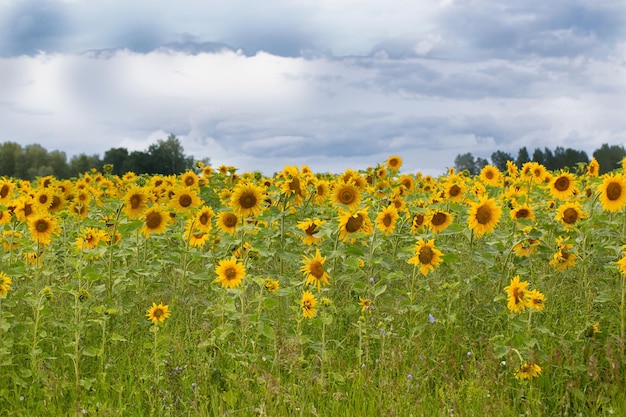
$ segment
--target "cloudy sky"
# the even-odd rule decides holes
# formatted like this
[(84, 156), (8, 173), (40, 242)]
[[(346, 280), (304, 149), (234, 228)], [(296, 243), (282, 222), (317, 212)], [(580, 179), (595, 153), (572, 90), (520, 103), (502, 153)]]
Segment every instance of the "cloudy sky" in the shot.
[(115, 146), (139, 151), (172, 133), (180, 139), (186, 153), (199, 159), (209, 157), (212, 165), (231, 164), (243, 171), (258, 170), (270, 175), (288, 165), (308, 165), (316, 172), (341, 172), (347, 168), (360, 169), (385, 161), (392, 154), (404, 158), (403, 172), (442, 173), (460, 152), (488, 158), (497, 149), (517, 155), (519, 148), (570, 147), (592, 153), (604, 143), (623, 145), (626, 141), (626, 0), (265, 0), (257, 3), (246, 0), (0, 0), (0, 142), (12, 141), (24, 145), (37, 143), (49, 150), (64, 150), (69, 157), (82, 153), (102, 155)]

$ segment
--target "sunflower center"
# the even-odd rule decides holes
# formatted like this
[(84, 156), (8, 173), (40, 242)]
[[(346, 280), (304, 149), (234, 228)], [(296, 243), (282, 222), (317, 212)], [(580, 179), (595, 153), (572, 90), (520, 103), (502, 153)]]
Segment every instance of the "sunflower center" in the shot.
[(36, 228), (37, 232), (42, 233), (46, 232), (49, 228), (49, 225), (47, 221), (42, 219), (36, 222)]
[(449, 189), (449, 194), (451, 197), (455, 197), (459, 195), (461, 190), (459, 186), (455, 184)]
[(418, 257), (421, 263), (425, 265), (429, 265), (433, 259), (434, 255), (432, 248), (428, 246), (423, 246), (420, 250), (419, 256)]
[(237, 223), (237, 217), (231, 214), (226, 216), (225, 217), (223, 221), (224, 225), (228, 227), (235, 227)]
[(413, 223), (416, 227), (423, 225), (425, 217), (423, 214), (416, 214), (414, 218)]
[(361, 227), (363, 223), (363, 218), (361, 214), (357, 214), (350, 217), (346, 224), (346, 230), (350, 233), (354, 233), (358, 231)]
[(136, 209), (141, 205), (142, 199), (140, 195), (135, 194), (130, 197), (129, 201), (132, 209)]
[(206, 213), (202, 213), (199, 217), (198, 219), (199, 221), (202, 225), (206, 225), (208, 224), (210, 219), (208, 215)]
[(622, 193), (622, 187), (619, 183), (615, 182), (610, 182), (606, 188), (606, 194), (608, 199), (612, 201), (616, 201), (617, 200), (621, 197)]
[(490, 170), (489, 170), (485, 172), (485, 177), (490, 180), (494, 178), (495, 176), (494, 172)]
[(513, 297), (515, 301), (516, 304), (520, 303), (523, 300), (524, 296), (524, 290), (520, 288), (515, 288), (513, 291)]
[(48, 196), (44, 194), (39, 196), (38, 200), (40, 204), (45, 205), (48, 203)]
[(152, 229), (157, 229), (161, 224), (163, 220), (161, 214), (156, 212), (152, 212), (147, 215), (146, 220), (146, 224), (147, 228)]
[(571, 207), (568, 207), (563, 213), (563, 222), (567, 224), (574, 224), (578, 219), (579, 218), (577, 210)]
[(314, 236), (317, 232), (318, 234), (317, 225), (313, 224), (312, 224), (305, 230), (306, 235), (310, 236)]
[(297, 195), (302, 195), (301, 187), (300, 186), (300, 182), (299, 178), (295, 177), (294, 177), (289, 184), (289, 189), (295, 193)]
[(391, 226), (392, 222), (392, 220), (391, 215), (387, 214), (383, 217), (382, 221), (383, 225), (387, 226), (387, 227)]
[(184, 183), (187, 186), (191, 186), (195, 184), (195, 181), (193, 177), (189, 176), (185, 178)]
[(6, 198), (10, 190), (9, 186), (5, 184), (0, 188), (0, 198)]
[(230, 267), (225, 270), (225, 275), (228, 280), (231, 280), (235, 278), (237, 274), (236, 268)]
[(568, 178), (566, 177), (561, 177), (556, 180), (554, 185), (555, 189), (561, 192), (566, 191), (568, 190), (570, 186), (570, 182)]
[(523, 209), (519, 209), (515, 214), (515, 217), (518, 219), (523, 218), (521, 219), (525, 219), (529, 217), (530, 215), (530, 213), (528, 209), (522, 208)]
[(57, 208), (61, 205), (61, 199), (57, 196), (56, 195), (52, 197), (52, 202), (50, 206), (50, 210), (53, 210)]
[(257, 199), (254, 195), (250, 194), (245, 194), (240, 198), (239, 202), (242, 208), (247, 209), (249, 209), (255, 207), (257, 203)]
[(447, 219), (447, 215), (441, 212), (438, 212), (434, 214), (431, 220), (431, 223), (435, 226), (439, 226), (445, 223)]
[(162, 309), (158, 308), (154, 310), (153, 315), (155, 318), (159, 319), (164, 316), (164, 311)]
[(487, 224), (491, 221), (492, 215), (492, 213), (491, 208), (485, 205), (481, 205), (478, 209), (476, 213), (476, 219), (479, 224), (483, 225)]
[(354, 202), (356, 197), (354, 193), (350, 190), (343, 190), (340, 194), (340, 200), (342, 204), (349, 205)]
[(325, 272), (324, 267), (322, 263), (318, 261), (314, 261), (310, 266), (310, 271), (312, 276), (313, 275), (316, 279), (320, 279), (324, 274)]
[(191, 196), (187, 194), (183, 194), (179, 199), (179, 204), (184, 208), (189, 207), (192, 203), (192, 198)]

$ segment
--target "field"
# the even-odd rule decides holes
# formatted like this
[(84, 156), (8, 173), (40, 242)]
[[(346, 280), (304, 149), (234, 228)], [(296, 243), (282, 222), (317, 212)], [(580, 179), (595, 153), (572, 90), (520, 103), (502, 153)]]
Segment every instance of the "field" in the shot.
[(0, 256), (0, 407), (4, 416), (575, 416), (626, 415), (626, 255), (626, 180), (621, 169), (601, 176), (595, 160), (575, 172), (551, 172), (535, 162), (501, 171), (489, 165), (477, 177), (452, 170), (439, 177), (402, 173), (402, 158), (394, 156), (371, 168), (334, 175), (313, 173), (308, 167), (287, 166), (273, 177), (237, 172), (237, 168), (201, 166), (177, 176), (116, 176), (94, 170), (70, 181), (44, 177), (32, 182), (0, 178), (0, 222), (3, 250)]

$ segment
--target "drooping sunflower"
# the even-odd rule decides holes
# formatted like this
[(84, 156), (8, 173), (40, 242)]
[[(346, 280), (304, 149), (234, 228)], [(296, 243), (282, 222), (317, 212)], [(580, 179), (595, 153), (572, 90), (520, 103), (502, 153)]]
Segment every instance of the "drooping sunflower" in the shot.
[(153, 302), (151, 307), (147, 310), (146, 314), (147, 318), (151, 321), (156, 325), (165, 321), (165, 319), (170, 317), (169, 306), (162, 303), (157, 304)]
[(370, 235), (373, 231), (373, 226), (368, 214), (368, 207), (354, 212), (339, 210), (339, 238), (345, 242), (354, 242), (355, 238), (351, 235), (359, 234)]
[(495, 166), (491, 165), (487, 165), (482, 168), (479, 177), (483, 183), (489, 185), (497, 187), (502, 185), (502, 173)]
[(566, 200), (573, 195), (576, 191), (576, 182), (573, 174), (567, 172), (563, 172), (553, 177), (548, 186), (551, 195), (555, 198), (561, 200)]
[(399, 217), (398, 212), (394, 205), (389, 205), (380, 212), (378, 214), (376, 220), (376, 227), (387, 235), (393, 234), (395, 227), (396, 223)]
[(482, 236), (483, 234), (492, 232), (498, 223), (502, 213), (500, 206), (496, 204), (495, 200), (491, 199), (486, 196), (482, 196), (477, 203), (473, 203), (468, 211), (468, 218), (469, 228), (475, 232), (478, 236)]
[(396, 182), (398, 184), (402, 187), (407, 191), (412, 191), (415, 187), (415, 181), (413, 176), (409, 174), (404, 174), (400, 176)]
[(545, 306), (545, 302), (546, 298), (544, 294), (534, 288), (526, 293), (527, 305), (528, 307), (537, 311), (542, 311)]
[(144, 233), (145, 237), (149, 237), (149, 235), (154, 233), (159, 234), (164, 233), (168, 225), (171, 221), (171, 218), (169, 214), (164, 208), (159, 205), (154, 205), (146, 210), (143, 217), (144, 224), (141, 230)]
[(352, 181), (344, 182), (339, 181), (334, 185), (333, 194), (333, 202), (338, 205), (347, 206), (349, 210), (354, 211), (358, 209), (361, 202), (361, 192), (357, 187)]
[(433, 233), (440, 233), (452, 224), (453, 219), (451, 214), (442, 210), (433, 210), (429, 213), (428, 220), (428, 225)]
[(52, 236), (53, 234), (57, 234), (59, 231), (56, 218), (48, 214), (37, 213), (29, 217), (28, 220), (29, 229), (33, 240), (43, 246), (45, 246), (51, 242)]
[(127, 190), (122, 199), (123, 203), (123, 213), (130, 219), (138, 219), (143, 215), (148, 206), (148, 204), (151, 200), (150, 196), (144, 188), (139, 186), (134, 185)]
[(264, 198), (264, 190), (260, 187), (251, 183), (242, 182), (235, 187), (230, 199), (230, 205), (234, 212), (245, 218), (257, 216), (262, 211)]
[(567, 228), (575, 227), (578, 221), (579, 221), (587, 216), (587, 213), (582, 210), (578, 202), (568, 202), (561, 205), (557, 210), (556, 215), (556, 219), (559, 221)]
[(443, 253), (434, 246), (434, 238), (426, 242), (421, 237), (414, 247), (415, 255), (406, 262), (420, 267), (420, 272), (424, 275), (426, 275), (436, 267), (440, 265), (443, 261), (442, 257)]
[(528, 257), (534, 254), (537, 250), (538, 246), (540, 242), (539, 240), (530, 238), (526, 238), (515, 244), (513, 248), (516, 257)]
[(236, 232), (237, 227), (239, 223), (239, 218), (236, 214), (231, 211), (223, 211), (219, 213), (217, 221), (217, 225), (220, 230), (225, 233), (232, 234)]
[(191, 211), (200, 205), (202, 201), (199, 197), (195, 188), (189, 187), (178, 187), (174, 187), (172, 195), (170, 197), (170, 202), (169, 206), (176, 212), (179, 213), (187, 211)]
[(221, 284), (222, 288), (235, 288), (241, 285), (246, 274), (245, 267), (242, 263), (238, 263), (235, 257), (228, 259), (220, 260), (215, 270), (217, 277), (214, 282), (217, 282)]
[(280, 282), (277, 280), (270, 278), (266, 278), (264, 281), (264, 286), (266, 290), (270, 293), (275, 293), (279, 290), (280, 286)]
[(68, 208), (68, 210), (71, 214), (76, 216), (80, 219), (85, 219), (87, 216), (89, 212), (89, 206), (86, 204), (80, 201), (73, 201)]
[(526, 281), (520, 281), (519, 275), (512, 278), (509, 285), (504, 288), (504, 290), (507, 294), (508, 298), (507, 302), (507, 306), (509, 310), (515, 313), (518, 313), (522, 311), (528, 306), (528, 302), (526, 297), (527, 291), (527, 286), (530, 284)]
[(595, 177), (599, 176), (600, 166), (596, 158), (592, 158), (587, 168), (587, 175), (590, 177)]
[(316, 317), (317, 311), (316, 307), (318, 302), (315, 296), (309, 291), (304, 291), (301, 300), (300, 304), (304, 318), (311, 318)]
[(619, 211), (626, 206), (626, 178), (621, 174), (609, 175), (605, 175), (602, 183), (598, 188), (600, 202), (604, 210), (611, 212), (615, 212)]
[(536, 364), (532, 363), (524, 363), (516, 370), (515, 375), (515, 379), (531, 379), (537, 377), (541, 374), (542, 370), (540, 366)]
[(11, 287), (12, 281), (12, 279), (7, 275), (3, 272), (0, 271), (0, 298), (4, 298), (7, 294)]
[(186, 237), (187, 235), (189, 240), (189, 245), (193, 247), (200, 247), (205, 245), (209, 238), (209, 233), (203, 231), (195, 230), (190, 232), (186, 233)]
[(577, 254), (568, 251), (575, 246), (571, 243), (567, 243), (563, 237), (558, 237), (556, 240), (557, 245), (557, 249), (549, 263), (551, 265), (558, 271), (563, 271), (567, 269), (576, 265)]
[(321, 290), (321, 284), (330, 285), (328, 272), (325, 269), (324, 265), (326, 258), (321, 256), (320, 250), (316, 248), (316, 252), (314, 256), (309, 257), (305, 255), (303, 257), (303, 264), (300, 270), (306, 277), (305, 285), (312, 285), (317, 287), (319, 293)]
[(318, 219), (305, 219), (307, 220), (298, 223), (296, 227), (304, 232), (304, 236), (301, 236), (302, 241), (307, 245), (312, 245), (318, 243), (322, 238), (318, 236), (319, 231), (320, 231), (319, 227), (326, 223), (326, 221)]
[(399, 170), (403, 163), (403, 161), (401, 157), (396, 155), (392, 155), (387, 159), (386, 163), (389, 168), (389, 169), (397, 171)]

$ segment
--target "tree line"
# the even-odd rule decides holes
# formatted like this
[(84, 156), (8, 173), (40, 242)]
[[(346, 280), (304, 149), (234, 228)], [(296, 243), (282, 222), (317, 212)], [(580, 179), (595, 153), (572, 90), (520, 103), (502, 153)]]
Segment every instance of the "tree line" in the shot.
[[(103, 158), (98, 155), (87, 155), (83, 153), (72, 157), (68, 161), (65, 152), (56, 150), (49, 152), (38, 144), (22, 146), (13, 142), (6, 142), (0, 145), (0, 176), (12, 177), (28, 180), (49, 175), (62, 179), (75, 177), (94, 168), (100, 170), (106, 165), (111, 165), (113, 174), (122, 175), (127, 172), (131, 171), (137, 174), (153, 174), (170, 175), (179, 174), (194, 167), (195, 162), (193, 158), (185, 155), (184, 150), (178, 138), (171, 133), (166, 140), (159, 140), (143, 151), (134, 151), (130, 152), (125, 148), (112, 148), (105, 152)], [(208, 157), (203, 160), (208, 165)]]
[[(513, 162), (519, 167), (528, 162), (537, 162), (554, 171), (564, 169), (575, 172), (581, 164), (586, 165), (591, 161), (586, 152), (569, 148), (557, 147), (553, 151), (546, 147), (543, 149), (535, 148), (531, 157), (527, 147), (520, 148), (516, 157), (511, 154), (498, 150), (492, 153), (490, 162), (486, 158), (475, 157), (470, 153), (458, 154), (454, 161), (456, 171), (467, 171), (473, 175), (479, 174), (483, 167), (489, 164), (504, 172), (507, 168), (507, 161)], [(621, 145), (609, 145), (605, 143), (593, 152), (592, 156), (596, 159), (600, 166), (600, 175), (620, 167), (622, 159), (626, 156), (626, 149)]]

